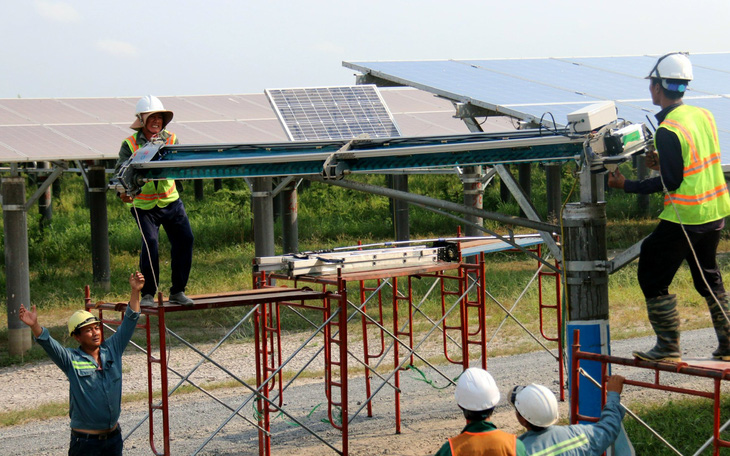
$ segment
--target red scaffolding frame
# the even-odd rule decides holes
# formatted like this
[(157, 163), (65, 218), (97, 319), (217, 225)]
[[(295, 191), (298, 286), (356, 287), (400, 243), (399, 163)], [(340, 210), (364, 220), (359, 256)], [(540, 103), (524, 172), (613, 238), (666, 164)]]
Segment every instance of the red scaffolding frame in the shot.
[[(257, 272), (253, 275), (253, 290), (212, 295), (195, 296), (195, 305), (190, 307), (171, 304), (158, 295), (158, 307), (142, 308), (143, 318), (137, 326), (145, 330), (147, 352), (149, 441), (153, 454), (170, 455), (169, 390), (168, 383), (166, 314), (174, 312), (241, 306), (252, 306), (256, 365), (256, 388), (225, 371), (252, 391), (259, 419), (258, 424), (259, 455), (271, 455), (271, 414), (283, 413), (293, 420), (298, 421), (284, 410), (283, 361), (280, 314), (281, 306), (320, 311), (323, 324), (312, 337), (321, 331), (324, 341), (325, 391), (329, 424), (341, 433), (341, 449), (336, 448), (309, 429), (304, 428), (339, 454), (347, 455), (349, 450), (349, 422), (366, 407), (368, 416), (372, 416), (372, 400), (386, 384), (394, 389), (395, 431), (401, 433), (401, 372), (413, 365), (416, 358), (435, 370), (450, 384), (454, 382), (418, 354), (419, 346), (436, 330), (440, 330), (443, 353), (448, 362), (468, 368), (474, 358), (482, 369), (487, 367), (486, 292), (484, 253), (478, 253), (476, 263), (442, 262), (427, 265), (345, 273), (340, 272), (335, 276), (301, 276), (292, 278), (280, 274)], [(364, 405), (352, 415), (348, 409), (348, 367), (349, 355), (347, 322), (359, 315), (362, 328), (363, 360), (357, 360), (366, 368)], [(546, 340), (561, 340), (547, 337), (543, 328), (543, 309), (556, 309), (560, 328), (560, 293), (558, 275), (541, 271), (539, 278), (540, 333)], [(414, 302), (413, 279), (431, 278), (439, 284), (440, 315), (430, 319)], [(97, 310), (103, 323), (119, 325), (121, 319), (106, 319), (103, 312), (124, 312), (127, 303), (92, 303), (88, 286), (85, 300), (87, 310)], [(543, 305), (542, 277), (546, 275), (555, 275), (557, 284), (558, 306)], [(433, 326), (419, 343), (414, 340), (414, 315), (420, 314)], [(358, 304), (348, 302), (347, 283), (357, 285)], [(381, 375), (376, 369), (387, 357), (393, 356), (388, 374)], [(159, 378), (160, 401), (153, 400), (154, 378)], [(155, 335), (154, 317), (157, 321), (156, 335), (159, 341), (156, 353), (152, 342)], [(392, 288), (389, 299), (384, 299), (383, 288), (386, 284)], [(561, 389), (562, 395), (562, 350), (559, 350)], [(392, 322), (387, 322), (384, 315), (392, 310)], [(383, 381), (376, 387), (372, 383), (376, 376)], [(202, 357), (226, 371), (199, 351)], [(392, 339), (391, 346), (386, 348), (387, 339)], [(292, 287), (280, 285), (291, 281)]]
[[(723, 368), (727, 363), (709, 361), (691, 365), (685, 362), (677, 363), (666, 363), (645, 361), (635, 358), (631, 359), (580, 351), (580, 331), (576, 329), (573, 334), (571, 383), (573, 390), (570, 400), (571, 423), (576, 423), (580, 421), (597, 421), (597, 418), (579, 414), (580, 360), (599, 362), (601, 366), (602, 406), (605, 405), (606, 395), (605, 386), (608, 368), (610, 364), (628, 366), (655, 371), (654, 379), (652, 383), (626, 379), (625, 384), (706, 398), (713, 400), (713, 439), (714, 455), (718, 456), (721, 448), (730, 448), (730, 441), (720, 439), (721, 417), (720, 410), (721, 390), (720, 386), (723, 380), (730, 380), (730, 368)], [(660, 372), (667, 372), (711, 379), (713, 383), (712, 392), (673, 386), (662, 383)]]

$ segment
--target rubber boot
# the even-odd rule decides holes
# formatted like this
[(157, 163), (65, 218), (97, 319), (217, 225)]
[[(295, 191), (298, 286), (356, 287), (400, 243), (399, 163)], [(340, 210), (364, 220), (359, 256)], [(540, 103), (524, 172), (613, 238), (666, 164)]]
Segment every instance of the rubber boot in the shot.
[(724, 361), (730, 361), (730, 324), (727, 317), (730, 316), (730, 297), (727, 293), (717, 294), (717, 300), (712, 296), (705, 297), (711, 315), (713, 324), (719, 343), (718, 347), (712, 354), (712, 358)]
[(648, 351), (644, 352), (633, 352), (633, 356), (643, 360), (650, 361), (681, 362), (681, 353), (679, 349), (679, 341), (680, 337), (679, 330), (679, 314), (677, 310), (677, 306), (676, 295), (666, 295), (650, 299), (646, 301), (649, 320), (657, 337), (656, 345)]

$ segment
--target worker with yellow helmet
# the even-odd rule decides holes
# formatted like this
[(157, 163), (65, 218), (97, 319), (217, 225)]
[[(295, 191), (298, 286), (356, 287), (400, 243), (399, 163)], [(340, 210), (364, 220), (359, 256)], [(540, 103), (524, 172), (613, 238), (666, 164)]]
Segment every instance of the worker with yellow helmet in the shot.
[(47, 329), (39, 325), (35, 304), (28, 310), (21, 304), (19, 315), (20, 320), (30, 327), (35, 339), (53, 361), (68, 376), (69, 388), (71, 438), (69, 456), (100, 454), (115, 456), (122, 455), (123, 443), (118, 422), (121, 410), (122, 378), (122, 355), (134, 332), (140, 313), (140, 294), (145, 282), (144, 276), (138, 271), (130, 276), (131, 295), (122, 323), (115, 334), (102, 342), (101, 323), (97, 317), (85, 310), (76, 311), (67, 322), (68, 332), (79, 344), (78, 348), (67, 348), (51, 337)]

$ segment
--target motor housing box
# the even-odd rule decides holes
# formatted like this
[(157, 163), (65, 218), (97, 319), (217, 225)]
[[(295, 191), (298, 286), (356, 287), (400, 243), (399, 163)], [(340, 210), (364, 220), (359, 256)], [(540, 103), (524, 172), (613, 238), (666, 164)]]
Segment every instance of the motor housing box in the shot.
[(604, 125), (608, 124), (617, 120), (616, 108), (613, 101), (606, 101), (598, 103), (592, 104), (578, 110), (572, 112), (567, 115), (568, 127), (577, 133), (583, 133), (592, 131)]

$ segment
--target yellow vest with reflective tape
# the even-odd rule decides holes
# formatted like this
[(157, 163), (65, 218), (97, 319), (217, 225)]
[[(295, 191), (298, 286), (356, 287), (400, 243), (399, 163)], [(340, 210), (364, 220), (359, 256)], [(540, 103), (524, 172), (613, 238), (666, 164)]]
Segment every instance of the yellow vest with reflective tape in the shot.
[(717, 130), (713, 115), (705, 109), (686, 105), (681, 105), (669, 113), (659, 127), (675, 133), (681, 145), (684, 168), (682, 182), (676, 190), (665, 195), (663, 212), (659, 215), (660, 219), (682, 224), (695, 225), (711, 222), (722, 218), (730, 214), (730, 198), (721, 166), (720, 148)]
[[(151, 181), (144, 184), (141, 189), (141, 193), (135, 197), (133, 203), (134, 207), (145, 210), (150, 210), (156, 206), (160, 207), (164, 207), (179, 199), (179, 195), (176, 189), (175, 180), (160, 180), (158, 181)], [(125, 140), (132, 153), (132, 158), (140, 148), (140, 146), (137, 141), (137, 136), (139, 131)], [(176, 138), (176, 134), (165, 131), (162, 132), (169, 135), (165, 143), (169, 145), (175, 144)], [(129, 207), (133, 205), (128, 203)]]

